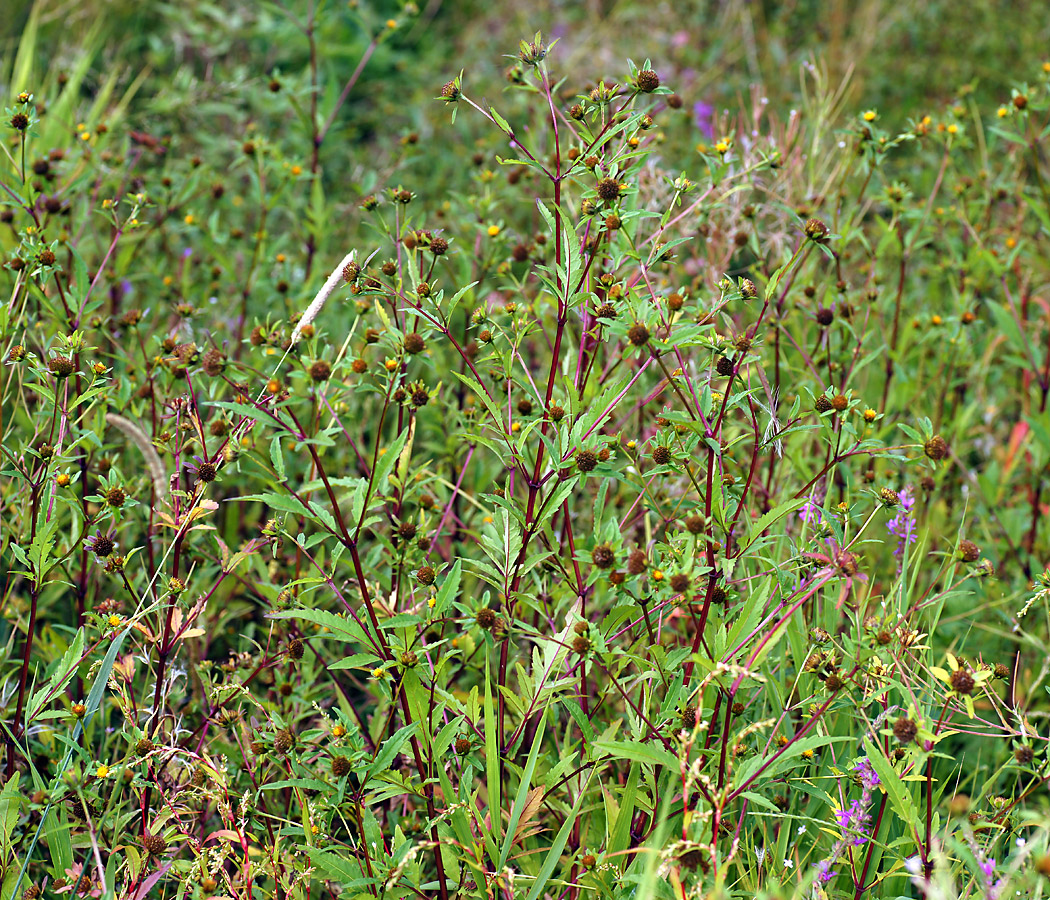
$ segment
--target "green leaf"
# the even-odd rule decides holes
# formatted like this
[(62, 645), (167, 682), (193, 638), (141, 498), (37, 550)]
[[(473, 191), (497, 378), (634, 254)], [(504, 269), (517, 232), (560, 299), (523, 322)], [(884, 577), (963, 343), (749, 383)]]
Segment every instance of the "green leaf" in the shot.
[(608, 755), (613, 758), (645, 763), (657, 766), (662, 765), (677, 770), (680, 766), (680, 760), (676, 755), (660, 746), (647, 744), (636, 741), (595, 741), (592, 745), (595, 751)]
[(274, 466), (275, 472), (279, 480), (284, 481), (286, 477), (283, 457), (280, 439), (280, 435), (276, 435), (271, 439), (270, 446), (270, 457)]

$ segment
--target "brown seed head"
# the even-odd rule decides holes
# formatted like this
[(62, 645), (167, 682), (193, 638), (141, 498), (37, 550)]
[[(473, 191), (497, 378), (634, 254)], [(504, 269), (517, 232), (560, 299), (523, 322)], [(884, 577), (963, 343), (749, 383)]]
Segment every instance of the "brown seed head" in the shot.
[(927, 440), (924, 446), (925, 455), (932, 460), (937, 461), (944, 459), (948, 455), (949, 449), (947, 442), (941, 435), (936, 435)]
[(488, 607), (484, 607), (477, 612), (476, 617), (476, 622), (478, 626), (485, 630), (491, 629), (496, 623), (497, 619), (497, 615), (495, 611)]
[(48, 369), (56, 378), (65, 378), (70, 376), (75, 372), (76, 368), (74, 362), (69, 357), (61, 356), (54, 356), (48, 362)]
[(965, 562), (971, 563), (977, 561), (980, 556), (980, 548), (974, 542), (964, 539), (959, 542), (957, 550), (959, 557)]
[(640, 346), (644, 345), (649, 341), (650, 335), (648, 328), (643, 323), (635, 323), (628, 331), (628, 338), (631, 344), (635, 346)]
[(613, 202), (619, 197), (622, 187), (621, 183), (615, 179), (610, 177), (604, 177), (597, 183), (596, 190), (599, 198), (605, 202)]
[(615, 562), (615, 554), (611, 547), (607, 544), (601, 544), (592, 551), (592, 560), (595, 566), (601, 569), (610, 569)]
[(150, 856), (160, 856), (167, 850), (167, 844), (162, 836), (154, 834), (146, 834), (142, 840), (143, 847)]
[(629, 553), (627, 564), (627, 570), (629, 574), (634, 575), (642, 574), (646, 569), (646, 560), (645, 553), (641, 550), (636, 548)]
[(657, 73), (652, 70), (647, 69), (639, 72), (636, 81), (638, 89), (643, 92), (650, 93), (656, 90), (660, 85), (660, 79)]
[(672, 459), (672, 452), (668, 447), (660, 445), (654, 448), (651, 453), (652, 461), (657, 465), (666, 465), (670, 463)]
[(352, 769), (351, 761), (347, 757), (337, 756), (331, 760), (331, 771), (334, 776), (338, 778), (342, 778), (350, 773)]
[(915, 741), (918, 731), (918, 727), (915, 721), (905, 716), (897, 719), (893, 726), (893, 732), (897, 741), (903, 744), (909, 744)]
[(952, 690), (960, 694), (965, 695), (972, 694), (975, 686), (975, 682), (973, 677), (969, 670), (964, 667), (954, 670), (950, 675), (949, 680)]
[(435, 579), (435, 570), (431, 567), (427, 565), (422, 565), (416, 571), (416, 578), (421, 584), (430, 585), (434, 583)]
[(807, 237), (811, 240), (818, 243), (823, 242), (827, 237), (829, 233), (828, 227), (822, 220), (815, 218), (810, 218), (805, 222), (804, 231)]
[(588, 472), (593, 470), (597, 464), (597, 456), (593, 451), (584, 449), (577, 451), (575, 458), (576, 464), (579, 472)]

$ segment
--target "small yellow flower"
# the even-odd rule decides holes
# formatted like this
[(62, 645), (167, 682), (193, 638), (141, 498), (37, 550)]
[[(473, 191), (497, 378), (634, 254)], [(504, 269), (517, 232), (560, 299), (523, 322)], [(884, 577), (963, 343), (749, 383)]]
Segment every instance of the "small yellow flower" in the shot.
[(487, 232), (490, 237), (498, 236), (501, 230), (500, 226), (495, 224), (488, 227)]
[(97, 362), (92, 365), (92, 370), (96, 376), (103, 376), (106, 372), (106, 366), (101, 362)]
[(874, 422), (878, 415), (877, 411), (871, 408), (866, 408), (863, 413), (863, 416), (866, 422)]
[(804, 759), (808, 760), (812, 760), (815, 752), (811, 749), (807, 749), (802, 751), (801, 755)]
[(493, 517), (489, 516), (485, 516), (482, 521), (486, 524), (493, 524)]
[(103, 209), (111, 209), (113, 206), (113, 199), (107, 198), (102, 201), (102, 205)]
[(286, 262), (286, 255), (282, 253), (278, 253), (275, 258), (275, 259), (278, 264), (282, 264)]
[(427, 603), (429, 609), (434, 609), (436, 605), (436, 598), (429, 597)]
[(716, 142), (715, 149), (719, 154), (725, 154), (730, 150), (731, 142), (726, 137)]
[(997, 116), (1000, 118), (1005, 118), (1009, 113), (1008, 107), (1004, 106), (1000, 106), (997, 110)]
[(186, 225), (190, 225), (194, 224), (195, 218), (193, 214), (187, 214), (184, 218), (184, 222)]
[(281, 384), (276, 378), (272, 378), (267, 381), (266, 387), (267, 391), (271, 394), (277, 394), (281, 388)]
[(947, 126), (948, 133), (954, 135), (958, 133), (959, 129), (958, 124), (952, 123)]
[(698, 153), (703, 154), (707, 154), (710, 148), (704, 143), (698, 143), (695, 148)]
[(379, 679), (383, 679), (386, 675), (386, 670), (380, 667), (378, 667), (373, 669), (371, 673), (374, 678)]
[(873, 122), (877, 117), (877, 113), (873, 110), (869, 109), (863, 113), (863, 118), (865, 122)]
[(311, 827), (311, 833), (315, 835), (319, 833), (320, 829), (319, 828), (316, 824), (312, 824)]
[(61, 473), (56, 476), (56, 484), (60, 487), (67, 487), (70, 483), (70, 476), (66, 473)]
[(521, 429), (521, 423), (516, 421), (512, 423), (511, 428), (512, 432), (515, 433), (519, 432)]
[(627, 449), (633, 451), (636, 447), (636, 441), (631, 440), (626, 443)]
[(387, 358), (384, 364), (387, 371), (391, 372), (395, 371), (398, 367), (398, 362), (391, 358)]
[(1042, 69), (1044, 73), (1050, 74), (1050, 61), (1042, 63)]
[(122, 623), (122, 617), (116, 614), (113, 614), (107, 617), (107, 625), (112, 628), (118, 628)]
[(943, 322), (942, 317), (936, 314), (931, 317), (931, 324), (935, 326), (940, 326)]
[(398, 24), (395, 19), (391, 18), (386, 21), (386, 27), (391, 30), (396, 29)]
[(82, 702), (76, 702), (71, 705), (70, 710), (73, 716), (77, 718), (83, 718), (86, 713), (86, 705)]
[(89, 141), (93, 135), (88, 131), (84, 131), (80, 133), (80, 137), (82, 141)]
[(1016, 239), (1012, 237), (1008, 237), (1005, 242), (1005, 244), (1008, 249), (1012, 249), (1016, 247), (1017, 243)]
[(346, 730), (341, 724), (337, 724), (332, 728), (331, 733), (333, 737), (338, 738), (342, 737), (346, 734)]
[(98, 767), (96, 771), (96, 777), (100, 779), (105, 778), (109, 774), (110, 768), (103, 764)]
[(290, 171), (293, 176), (298, 176), (302, 174), (302, 167), (296, 164), (292, 166)]
[(651, 572), (651, 577), (653, 580), (658, 582), (663, 580), (665, 576), (663, 571), (659, 569), (653, 569)]
[(76, 128), (77, 131), (80, 132), (85, 131), (87, 127), (84, 123), (80, 122), (82, 123), (77, 123)]
[(628, 142), (631, 147), (637, 147), (640, 142), (638, 136), (632, 136)]

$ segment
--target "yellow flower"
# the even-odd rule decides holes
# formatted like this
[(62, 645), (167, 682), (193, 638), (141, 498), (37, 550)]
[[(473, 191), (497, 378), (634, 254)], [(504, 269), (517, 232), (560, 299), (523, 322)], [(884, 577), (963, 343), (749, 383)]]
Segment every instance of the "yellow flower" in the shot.
[(109, 627), (116, 628), (122, 624), (122, 620), (121, 616), (115, 614), (111, 614), (106, 620)]
[(715, 146), (715, 150), (720, 154), (724, 154), (728, 152), (730, 148), (730, 142), (727, 138), (723, 138), (717, 142)]
[(1006, 117), (1009, 113), (1009, 109), (1005, 106), (1000, 106), (997, 110), (997, 115), (1000, 119)]
[(397, 21), (392, 18), (386, 21), (386, 27), (392, 30), (397, 28)]
[(373, 677), (377, 679), (381, 679), (385, 677), (386, 672), (382, 667), (378, 667), (373, 669), (371, 673)]
[(952, 123), (947, 126), (948, 133), (953, 135), (958, 133), (959, 129), (958, 124)]
[(1017, 243), (1016, 239), (1012, 237), (1008, 237), (1005, 242), (1006, 247), (1009, 249), (1013, 249)]
[(100, 765), (96, 771), (96, 777), (101, 779), (106, 777), (111, 769), (105, 765)]
[(500, 234), (501, 229), (499, 225), (492, 225), (488, 227), (487, 232), (490, 237), (494, 237)]
[(56, 476), (56, 483), (61, 487), (65, 487), (69, 485), (70, 481), (70, 476), (66, 473), (61, 473)]
[(81, 140), (86, 141), (90, 140), (92, 135), (89, 131), (84, 131), (80, 133)]
[(863, 118), (865, 122), (873, 122), (877, 117), (877, 113), (873, 110), (868, 110), (863, 113)]
[(941, 316), (935, 314), (931, 318), (931, 324), (935, 326), (941, 325), (943, 321)]
[(391, 372), (395, 371), (398, 367), (398, 362), (391, 358), (387, 358), (384, 364), (387, 371)]
[(434, 609), (436, 605), (436, 598), (429, 597), (427, 603), (429, 609)]
[(293, 165), (291, 168), (291, 174), (294, 176), (298, 176), (302, 174), (302, 170), (301, 166), (297, 165)]
[(877, 416), (877, 411), (871, 408), (868, 408), (863, 411), (863, 416), (866, 422), (874, 422)]
[(193, 214), (187, 214), (184, 218), (185, 224), (190, 225), (194, 224), (195, 219)]
[(337, 724), (332, 728), (331, 733), (333, 737), (338, 738), (342, 737), (346, 734), (346, 730), (341, 724)]
[(663, 571), (659, 569), (652, 569), (651, 576), (654, 581), (662, 581), (665, 577)]

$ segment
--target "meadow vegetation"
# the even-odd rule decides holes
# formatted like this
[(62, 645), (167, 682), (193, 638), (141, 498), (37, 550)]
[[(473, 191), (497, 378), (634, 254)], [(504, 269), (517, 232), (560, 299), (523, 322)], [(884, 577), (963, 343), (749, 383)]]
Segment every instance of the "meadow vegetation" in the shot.
[[(211, 898), (632, 898), (1043, 898), (1050, 889), (1050, 805), (1047, 801), (1050, 667), (1050, 64), (1036, 7), (976, 3), (934, 33), (907, 18), (911, 4), (698, 4), (710, 21), (697, 31), (672, 7), (591, 3), (519, 13), (475, 6), (298, 3), (82, 6), (67, 20), (46, 1), (20, 11), (0, 71), (4, 137), (0, 173), (0, 435), (0, 726), (0, 897)], [(975, 34), (970, 58), (950, 35)]]

